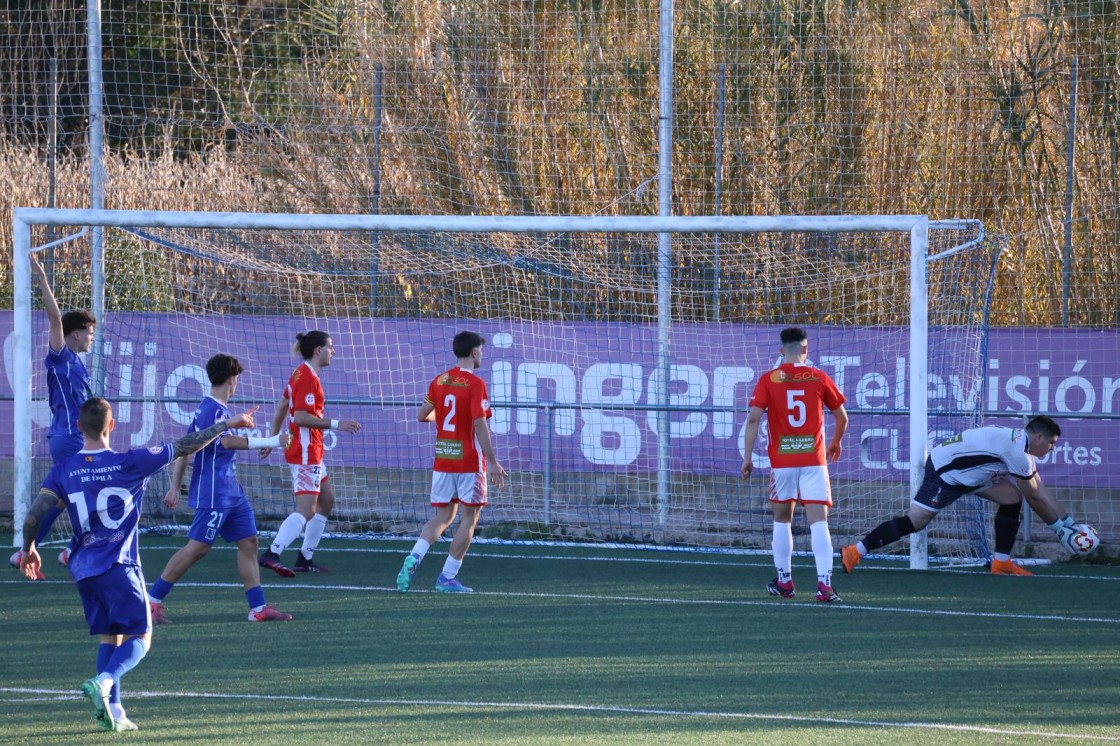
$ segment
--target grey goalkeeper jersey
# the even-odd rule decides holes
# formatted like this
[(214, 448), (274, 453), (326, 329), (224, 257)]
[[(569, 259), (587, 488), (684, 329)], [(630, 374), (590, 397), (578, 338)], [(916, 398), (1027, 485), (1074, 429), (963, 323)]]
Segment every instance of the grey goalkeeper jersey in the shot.
[(1022, 428), (988, 426), (966, 430), (932, 449), (930, 455), (934, 469), (945, 483), (969, 487), (981, 487), (989, 485), (1004, 474), (1027, 480), (1036, 473), (1035, 459), (1027, 451), (1028, 435)]

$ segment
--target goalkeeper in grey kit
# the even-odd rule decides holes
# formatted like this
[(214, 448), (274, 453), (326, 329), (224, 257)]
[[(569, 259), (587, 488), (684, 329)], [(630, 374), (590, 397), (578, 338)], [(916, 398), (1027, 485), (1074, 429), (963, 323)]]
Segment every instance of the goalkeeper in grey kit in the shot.
[(968, 429), (931, 449), (925, 465), (925, 475), (907, 513), (883, 522), (856, 544), (842, 548), (841, 557), (845, 572), (850, 573), (863, 556), (924, 528), (944, 509), (964, 495), (974, 494), (998, 504), (994, 519), (995, 548), (990, 572), (1001, 575), (1032, 575), (1010, 559), (1011, 553), (1021, 521), (1021, 508), (1024, 497), (1033, 511), (1056, 533), (1064, 546), (1076, 552), (1070, 538), (1087, 528), (1077, 523), (1043, 484), (1037, 472), (1035, 459), (1045, 457), (1054, 447), (1061, 433), (1059, 425), (1048, 416), (1040, 415), (1031, 419), (1024, 428), (990, 426)]

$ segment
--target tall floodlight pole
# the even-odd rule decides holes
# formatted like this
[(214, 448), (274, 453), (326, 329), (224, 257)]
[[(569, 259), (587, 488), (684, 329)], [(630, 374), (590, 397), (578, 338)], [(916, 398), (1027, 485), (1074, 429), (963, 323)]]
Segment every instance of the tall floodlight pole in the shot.
[[(89, 85), (88, 126), (89, 169), (90, 173), (90, 208), (96, 210), (104, 208), (104, 195), (106, 179), (103, 157), (104, 137), (101, 19), (100, 0), (87, 0), (87, 42)], [(91, 231), (91, 296), (90, 309), (97, 321), (103, 321), (105, 308), (105, 285), (103, 256), (104, 228), (96, 225)], [(93, 346), (91, 365), (91, 381), (93, 391), (98, 394), (104, 394), (104, 344)]]
[[(670, 366), (669, 338), (671, 318), (671, 233), (663, 232), (658, 234), (657, 279), (658, 319), (657, 325), (659, 386), (657, 390), (658, 403), (657, 422), (657, 508), (659, 525), (667, 523), (670, 501), (670, 472), (671, 456), (669, 404)], [(659, 23), (659, 97), (658, 216), (672, 216), (672, 190), (673, 39), (674, 5), (672, 0), (661, 0)]]

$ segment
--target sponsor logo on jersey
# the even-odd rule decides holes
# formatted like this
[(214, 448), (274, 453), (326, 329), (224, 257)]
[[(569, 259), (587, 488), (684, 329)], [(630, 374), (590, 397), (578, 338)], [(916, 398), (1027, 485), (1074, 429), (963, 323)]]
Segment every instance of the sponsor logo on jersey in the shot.
[(150, 454), (157, 455), (163, 451), (163, 446), (153, 446), (148, 449)]
[(315, 403), (315, 398), (314, 394), (307, 394), (305, 397), (305, 403), (309, 406), (313, 406)]

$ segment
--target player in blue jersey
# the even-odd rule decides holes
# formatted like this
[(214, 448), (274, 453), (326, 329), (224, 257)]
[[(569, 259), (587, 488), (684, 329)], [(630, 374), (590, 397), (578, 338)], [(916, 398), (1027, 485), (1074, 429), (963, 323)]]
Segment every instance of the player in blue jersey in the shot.
[(143, 493), (149, 477), (175, 460), (196, 453), (228, 429), (253, 427), (255, 408), (235, 418), (223, 420), (172, 443), (118, 453), (111, 449), (109, 439), (115, 423), (108, 400), (92, 396), (81, 405), (77, 419), (83, 434), (83, 448), (67, 460), (52, 467), (23, 523), (24, 541), (21, 571), (32, 579), (42, 564), (34, 539), (45, 515), (55, 506), (66, 508), (77, 539), (68, 567), (78, 587), (91, 635), (100, 636), (95, 676), (82, 683), (81, 691), (93, 703), (94, 717), (105, 731), (136, 730), (120, 702), (120, 678), (138, 664), (150, 648), (151, 628), (149, 605), (139, 556), (138, 529)]
[[(48, 350), (45, 361), (51, 422), (48, 434), (48, 442), (53, 464), (61, 463), (82, 448), (83, 436), (77, 425), (79, 407), (91, 395), (90, 376), (79, 354), (88, 352), (93, 344), (96, 319), (89, 311), (79, 310), (61, 313), (45, 272), (36, 255), (30, 255), (31, 268), (41, 288), (48, 321)], [(49, 534), (53, 524), (63, 511), (55, 507), (43, 518), (36, 541), (40, 545)], [(59, 562), (65, 565), (73, 548), (73, 542), (59, 554)], [(36, 580), (46, 579), (40, 568)]]
[[(155, 624), (170, 624), (163, 602), (178, 580), (197, 562), (207, 555), (218, 536), (237, 545), (237, 567), (249, 606), (248, 621), (289, 621), (293, 617), (266, 604), (257, 557), (258, 541), (254, 512), (235, 474), (236, 450), (272, 448), (286, 448), (291, 436), (286, 432), (267, 438), (238, 436), (226, 431), (220, 438), (196, 453), (189, 489), (189, 504), (195, 511), (187, 542), (169, 561), (149, 592), (152, 619)], [(235, 393), (243, 367), (238, 359), (227, 354), (218, 354), (207, 360), (206, 371), (212, 386), (209, 396), (199, 404), (188, 432), (195, 432), (229, 418), (228, 402)], [(162, 503), (170, 509), (176, 508), (187, 463), (185, 458), (176, 461), (172, 468), (169, 489)], [(271, 568), (283, 577), (294, 577), (294, 571), (281, 565)]]

